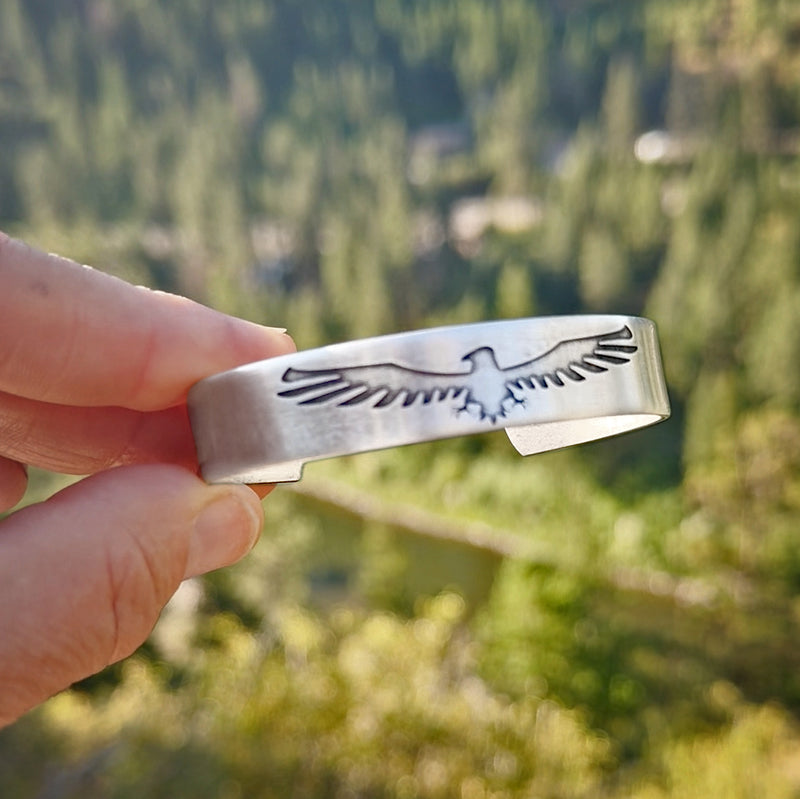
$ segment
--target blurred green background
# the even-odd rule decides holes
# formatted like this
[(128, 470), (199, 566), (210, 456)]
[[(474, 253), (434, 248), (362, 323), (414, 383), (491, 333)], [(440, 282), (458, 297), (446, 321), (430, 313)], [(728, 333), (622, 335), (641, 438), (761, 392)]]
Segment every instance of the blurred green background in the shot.
[[(272, 797), (505, 799), (513, 797), (798, 797), (800, 785), (800, 5), (784, 0), (0, 0), (0, 226), (9, 233), (142, 284), (180, 292), (223, 310), (289, 329), (300, 347), (436, 324), (542, 314), (612, 312), (648, 315), (659, 327), (674, 413), (670, 422), (610, 441), (521, 461), (502, 435), (469, 438), (314, 464), (298, 486), (280, 488), (268, 499), (265, 537), (245, 563), (183, 585), (139, 654), (49, 702), (0, 735), (0, 797)], [(42, 498), (64, 481), (38, 472), (28, 499)]]

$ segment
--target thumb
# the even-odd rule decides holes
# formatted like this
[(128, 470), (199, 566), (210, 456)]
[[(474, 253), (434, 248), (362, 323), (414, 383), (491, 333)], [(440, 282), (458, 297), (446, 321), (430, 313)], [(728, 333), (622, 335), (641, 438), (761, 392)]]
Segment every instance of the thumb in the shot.
[(16, 512), (0, 524), (0, 705), (0, 727), (63, 688), (132, 653), (147, 638), (162, 608), (184, 578), (232, 563), (250, 550), (261, 528), (263, 516), (259, 500), (250, 489), (240, 486), (209, 486), (189, 472), (173, 465), (125, 467), (97, 474), (55, 495), (48, 501)]

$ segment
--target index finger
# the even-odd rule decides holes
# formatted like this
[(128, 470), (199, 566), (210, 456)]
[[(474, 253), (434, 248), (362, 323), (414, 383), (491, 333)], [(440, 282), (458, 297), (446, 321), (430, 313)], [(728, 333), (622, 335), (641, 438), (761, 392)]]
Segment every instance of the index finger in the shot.
[(167, 407), (183, 401), (188, 387), (204, 376), (249, 362), (293, 351), (292, 340), (281, 331), (226, 316), (187, 299), (131, 285), (119, 279), (61, 257), (42, 253), (0, 233), (0, 391), (54, 403), (90, 406), (116, 405), (144, 411)]

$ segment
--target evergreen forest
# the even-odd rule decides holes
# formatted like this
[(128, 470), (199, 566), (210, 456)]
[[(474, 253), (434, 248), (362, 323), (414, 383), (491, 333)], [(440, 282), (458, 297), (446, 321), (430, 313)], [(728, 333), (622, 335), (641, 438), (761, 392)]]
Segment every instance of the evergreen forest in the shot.
[[(673, 413), (668, 422), (617, 438), (522, 460), (499, 432), (312, 464), (299, 484), (280, 487), (266, 500), (267, 525), (257, 549), (239, 565), (182, 585), (145, 646), (131, 658), (53, 699), (0, 734), (0, 797), (227, 799), (514, 799), (588, 797), (735, 799), (800, 797), (800, 5), (790, 0), (0, 0), (0, 229), (44, 249), (265, 324), (287, 327), (300, 348), (435, 325), (553, 314), (618, 313), (647, 316), (658, 326)], [(36, 471), (26, 501), (38, 501), (73, 478)]]

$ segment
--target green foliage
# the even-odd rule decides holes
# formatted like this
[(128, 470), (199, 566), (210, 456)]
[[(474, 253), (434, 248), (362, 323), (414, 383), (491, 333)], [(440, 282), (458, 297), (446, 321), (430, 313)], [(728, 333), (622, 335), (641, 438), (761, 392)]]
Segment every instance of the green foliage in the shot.
[(417, 615), (406, 621), (381, 613), (367, 615), (341, 608), (326, 622), (298, 607), (287, 606), (274, 612), (274, 628), (259, 640), (244, 632), (232, 617), (216, 616), (208, 632), (220, 643), (193, 660), (180, 686), (168, 691), (158, 670), (135, 658), (125, 665), (122, 686), (104, 701), (91, 703), (72, 694), (57, 698), (19, 730), (19, 738), (36, 726), (38, 735), (66, 741), (65, 768), (96, 750), (104, 753), (73, 781), (81, 796), (219, 797), (354, 796), (485, 797), (592, 795), (608, 761), (608, 743), (585, 728), (576, 715), (535, 697), (515, 701), (495, 692), (475, 674), (471, 641), (461, 627), (464, 601), (456, 594), (443, 594), (422, 604)]
[[(658, 323), (675, 417), (655, 430), (519, 463), (500, 435), (408, 448), (309, 468), (306, 485), (327, 491), (270, 498), (271, 536), (242, 567), (207, 578), (186, 618), (169, 611), (139, 659), (61, 698), (0, 737), (0, 792), (4, 795), (303, 796), (748, 796), (756, 793), (796, 794), (795, 742), (800, 693), (796, 657), (800, 511), (800, 234), (796, 218), (800, 200), (800, 17), (791, 2), (655, 0), (550, 3), (533, 0), (216, 1), (0, 0), (0, 225), (32, 243), (263, 322), (287, 326), (301, 347), (414, 327), (536, 314), (591, 312), (645, 313)], [(50, 760), (55, 788), (35, 774)], [(46, 493), (47, 479), (37, 474), (35, 495)]]
[[(731, 797), (737, 799), (762, 796), (795, 797), (798, 789), (797, 768), (797, 730), (794, 722), (775, 707), (756, 708), (737, 707), (732, 724), (721, 736), (702, 736), (668, 746), (660, 757), (662, 776), (656, 783), (645, 786), (635, 794), (643, 799), (665, 799), (669, 797)], [(728, 684), (715, 685), (715, 694), (725, 694), (731, 690)]]

